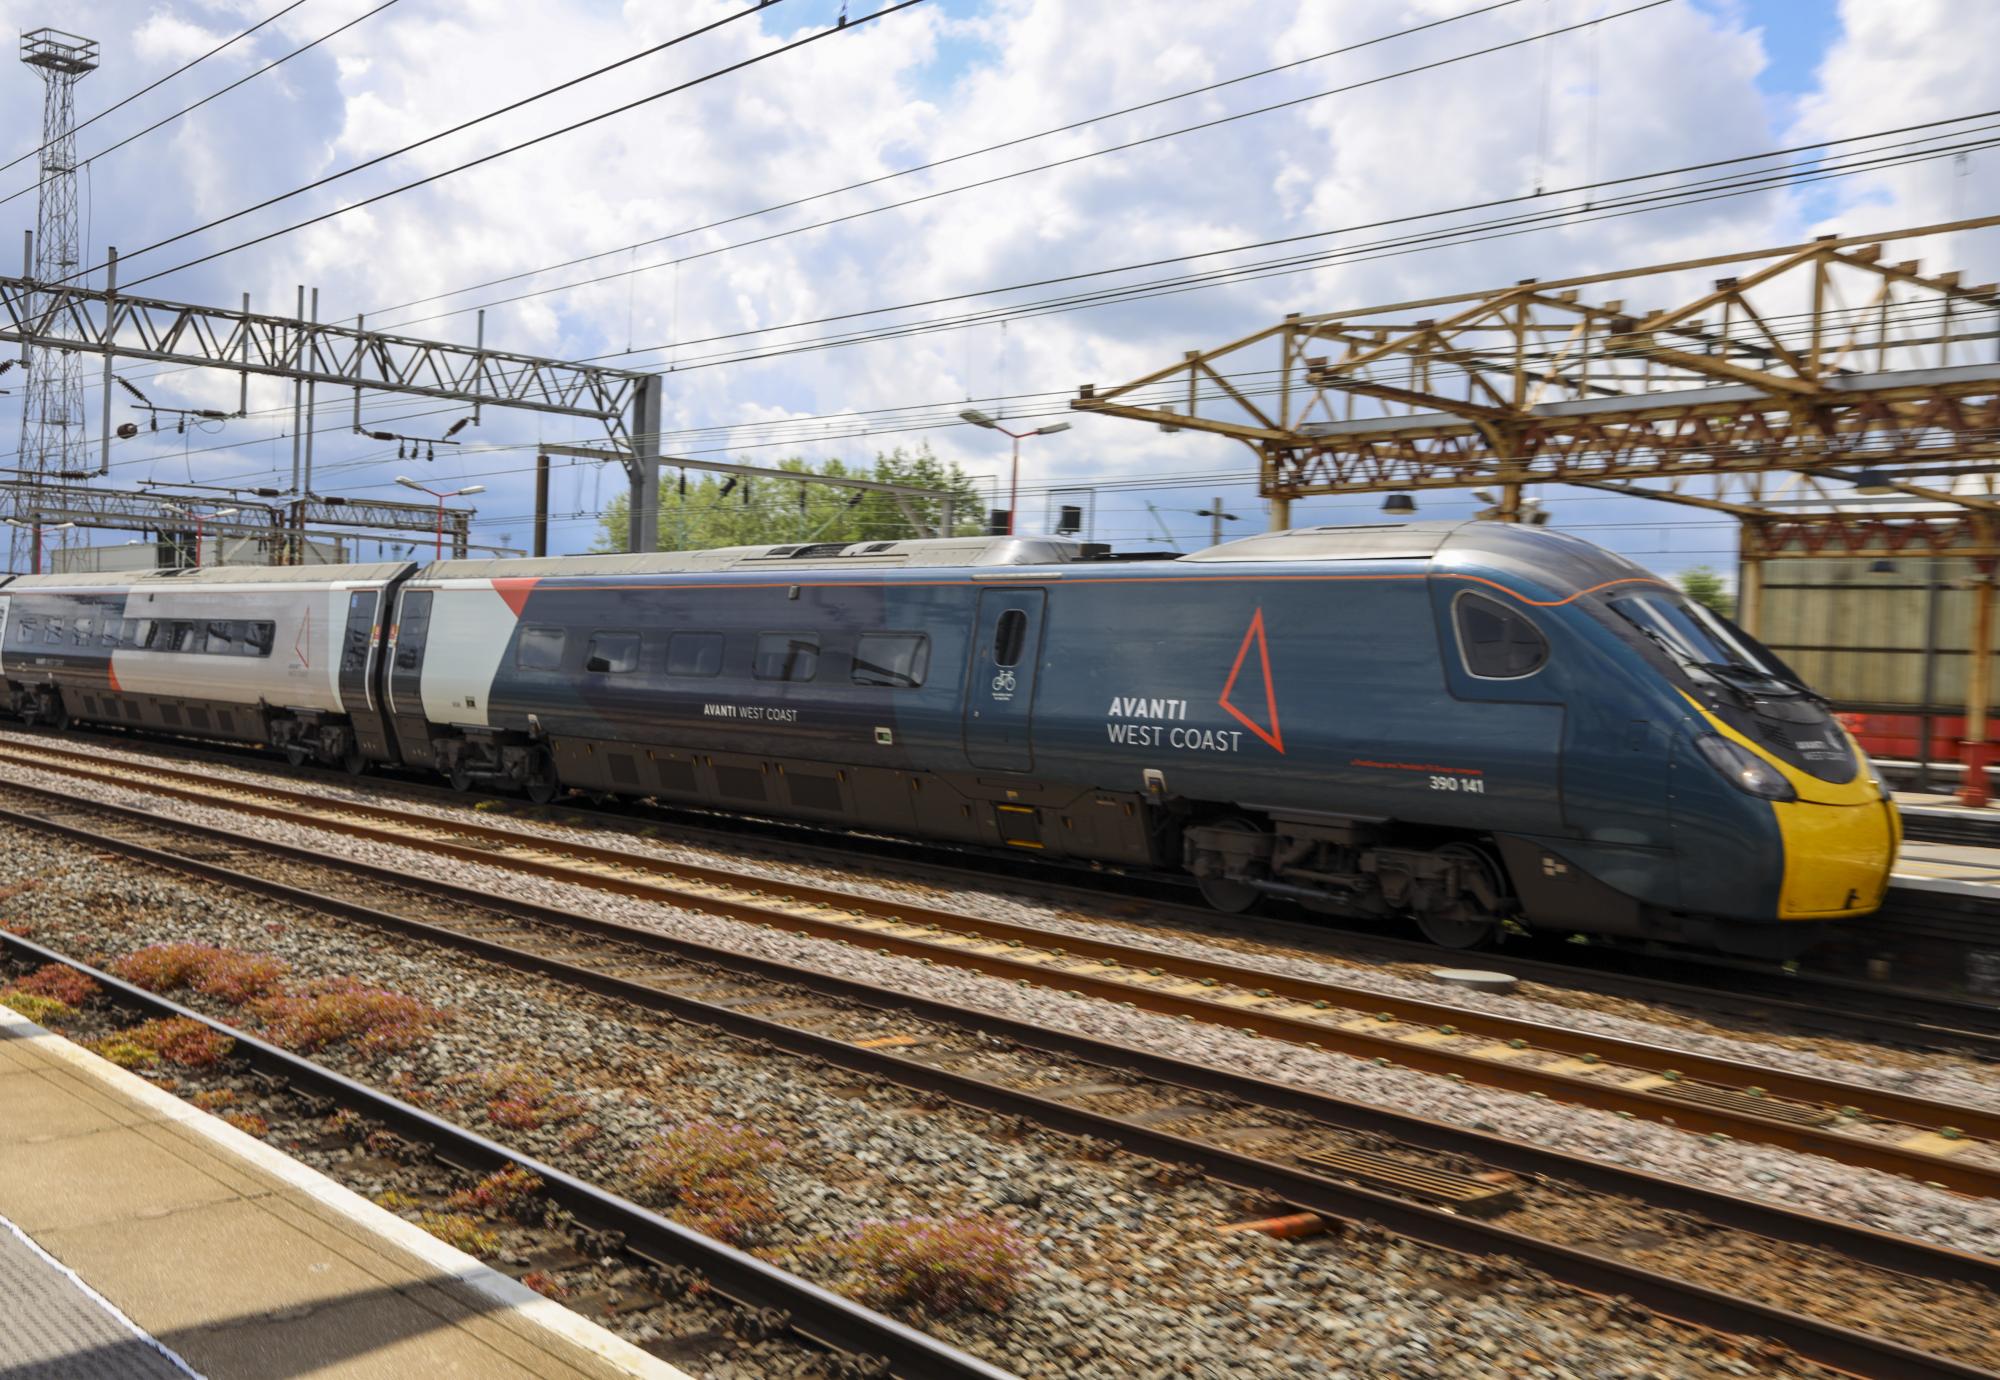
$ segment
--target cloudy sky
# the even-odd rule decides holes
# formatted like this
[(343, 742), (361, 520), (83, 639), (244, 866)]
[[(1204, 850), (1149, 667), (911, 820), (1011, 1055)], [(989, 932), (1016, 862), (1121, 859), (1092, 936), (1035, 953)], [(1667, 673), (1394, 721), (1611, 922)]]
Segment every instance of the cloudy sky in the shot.
[[(2000, 2), (1966, 0), (1424, 0), (928, 0), (867, 20), (896, 0), (682, 0), (674, 4), (449, 0), (0, 0), (14, 29), (57, 24), (100, 40), (103, 65), (79, 87), (78, 117), (89, 118), (263, 19), (258, 31), (91, 124), (80, 133), (88, 263), (119, 247), (122, 281), (172, 299), (290, 309), (299, 284), (318, 288), (321, 314), (467, 341), (483, 304), (489, 344), (666, 372), (667, 450), (765, 464), (791, 455), (864, 461), (879, 448), (919, 442), (1004, 486), (1005, 438), (950, 421), (969, 402), (1029, 426), (1055, 419), (1080, 382), (1117, 383), (1303, 310), (1309, 312), (1989, 212), (1999, 151), (1502, 239), (1317, 266), (1135, 300), (1050, 310), (1050, 299), (1272, 257), (1271, 248), (1104, 276), (1104, 270), (1313, 233), (1313, 248), (1352, 246), (1373, 236), (1330, 231), (1497, 199), (2000, 108)], [(1040, 528), (1055, 488), (1089, 489), (1099, 538), (1201, 545), (1215, 494), (1247, 530), (1263, 522), (1246, 451), (1232, 442), (1079, 416), (1073, 430), (1026, 446), (1022, 527)], [(444, 488), (480, 482), (478, 540), (526, 545), (535, 441), (601, 442), (595, 423), (495, 410), (432, 461), (409, 461), (349, 432), (352, 398), (320, 391), (317, 490), (387, 498), (400, 472)], [(114, 449), (116, 479), (283, 486), (290, 478), (289, 390), (253, 385), (248, 417), (185, 436), (144, 434)], [(1556, 521), (1665, 570), (1729, 558), (1729, 527), (1603, 494), (1545, 494)], [(745, 17), (498, 118), (186, 238), (157, 244), (743, 10)], [(557, 472), (555, 550), (584, 549), (621, 476), (584, 462)], [(748, 65), (554, 139), (187, 268), (183, 265), (745, 61)], [(157, 403), (235, 408), (233, 378), (121, 365)], [(37, 144), (40, 83), (17, 66), (0, 87), (0, 160)], [(371, 395), (371, 426), (436, 436), (463, 410)], [(1297, 504), (1297, 523), (1365, 518), (1378, 499)], [(318, 44), (117, 149), (106, 148), (314, 41)], [(1991, 240), (1926, 247), (1991, 277)], [(9, 234), (34, 224), (30, 191), (0, 203)], [(0, 173), (0, 198), (34, 185), (31, 159)], [(1425, 497), (1426, 515), (1464, 515), (1472, 501)], [(19, 396), (0, 398), (0, 435), (14, 437)], [(1578, 31), (1482, 55), (1481, 50), (1593, 20)]]

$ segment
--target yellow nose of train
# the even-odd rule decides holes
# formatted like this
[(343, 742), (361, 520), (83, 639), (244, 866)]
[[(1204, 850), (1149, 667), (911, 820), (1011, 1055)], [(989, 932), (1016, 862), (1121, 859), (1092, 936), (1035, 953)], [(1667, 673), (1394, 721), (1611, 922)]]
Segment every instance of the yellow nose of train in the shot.
[(1788, 764), (1711, 714), (1703, 713), (1712, 730), (1751, 752), (1781, 775), (1796, 794), (1796, 799), (1765, 801), (1774, 815), (1784, 855), (1776, 915), (1779, 920), (1827, 921), (1870, 914), (1883, 904), (1901, 841), (1900, 814), (1857, 745), (1849, 745), (1861, 767), (1847, 783), (1830, 783)]

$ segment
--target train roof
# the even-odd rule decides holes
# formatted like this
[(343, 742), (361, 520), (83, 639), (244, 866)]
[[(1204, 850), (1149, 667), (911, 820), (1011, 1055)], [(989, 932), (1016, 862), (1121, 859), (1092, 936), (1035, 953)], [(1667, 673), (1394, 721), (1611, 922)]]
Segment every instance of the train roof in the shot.
[(550, 576), (635, 575), (765, 569), (856, 569), (1054, 565), (1093, 559), (1109, 550), (1105, 545), (1057, 537), (1007, 537), (975, 536), (958, 538), (807, 543), (743, 546), (691, 551), (536, 558), (496, 558), (451, 560), (427, 565), (419, 579), (442, 580)]
[(1268, 562), (1431, 559), (1451, 536), (1463, 529), (1478, 525), (1471, 520), (1418, 522), (1306, 527), (1252, 535), (1178, 557), (1185, 562)]
[(5, 585), (10, 590), (56, 589), (139, 586), (159, 588), (217, 584), (376, 583), (389, 580), (413, 568), (409, 560), (357, 564), (281, 566), (245, 565), (214, 565), (188, 569), (109, 572), (88, 572), (15, 577)]

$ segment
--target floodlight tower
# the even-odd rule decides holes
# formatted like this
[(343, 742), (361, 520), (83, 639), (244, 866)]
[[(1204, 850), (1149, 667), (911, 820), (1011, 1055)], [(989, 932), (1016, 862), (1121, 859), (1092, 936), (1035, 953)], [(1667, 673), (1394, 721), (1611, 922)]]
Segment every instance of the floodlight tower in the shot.
[[(37, 220), (28, 275), (35, 283), (52, 284), (67, 280), (81, 269), (76, 169), (74, 93), (76, 83), (98, 67), (98, 44), (93, 40), (48, 27), (22, 35), (21, 61), (38, 72), (44, 83)], [(40, 346), (23, 352), (26, 371), (19, 467), (31, 473), (36, 487), (53, 477), (85, 471), (82, 355)], [(46, 301), (38, 295), (33, 304), (37, 316)], [(36, 506), (32, 492), (26, 500)]]

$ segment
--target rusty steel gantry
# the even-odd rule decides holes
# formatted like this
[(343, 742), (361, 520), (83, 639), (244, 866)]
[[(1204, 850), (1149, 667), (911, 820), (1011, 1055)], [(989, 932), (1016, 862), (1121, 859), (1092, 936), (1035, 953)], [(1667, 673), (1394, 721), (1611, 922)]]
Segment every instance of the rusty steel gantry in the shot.
[[(1084, 385), (1072, 408), (1234, 438), (1254, 450), (1274, 529), (1289, 526), (1292, 499), (1320, 495), (1491, 488), (1498, 520), (1521, 520), (1526, 485), (1566, 484), (1691, 506), (1739, 518), (1743, 617), (1754, 633), (1764, 563), (1777, 558), (1919, 555), (1971, 559), (1976, 575), (1966, 733), (1967, 798), (1984, 804), (1996, 568), (2000, 548), (2000, 290), (1892, 253), (1895, 244), (1995, 227), (1998, 215), (1867, 236), (1844, 237), (1344, 311), (1298, 316), (1109, 389)], [(1640, 291), (1675, 304), (1660, 308), (1628, 305)]]

